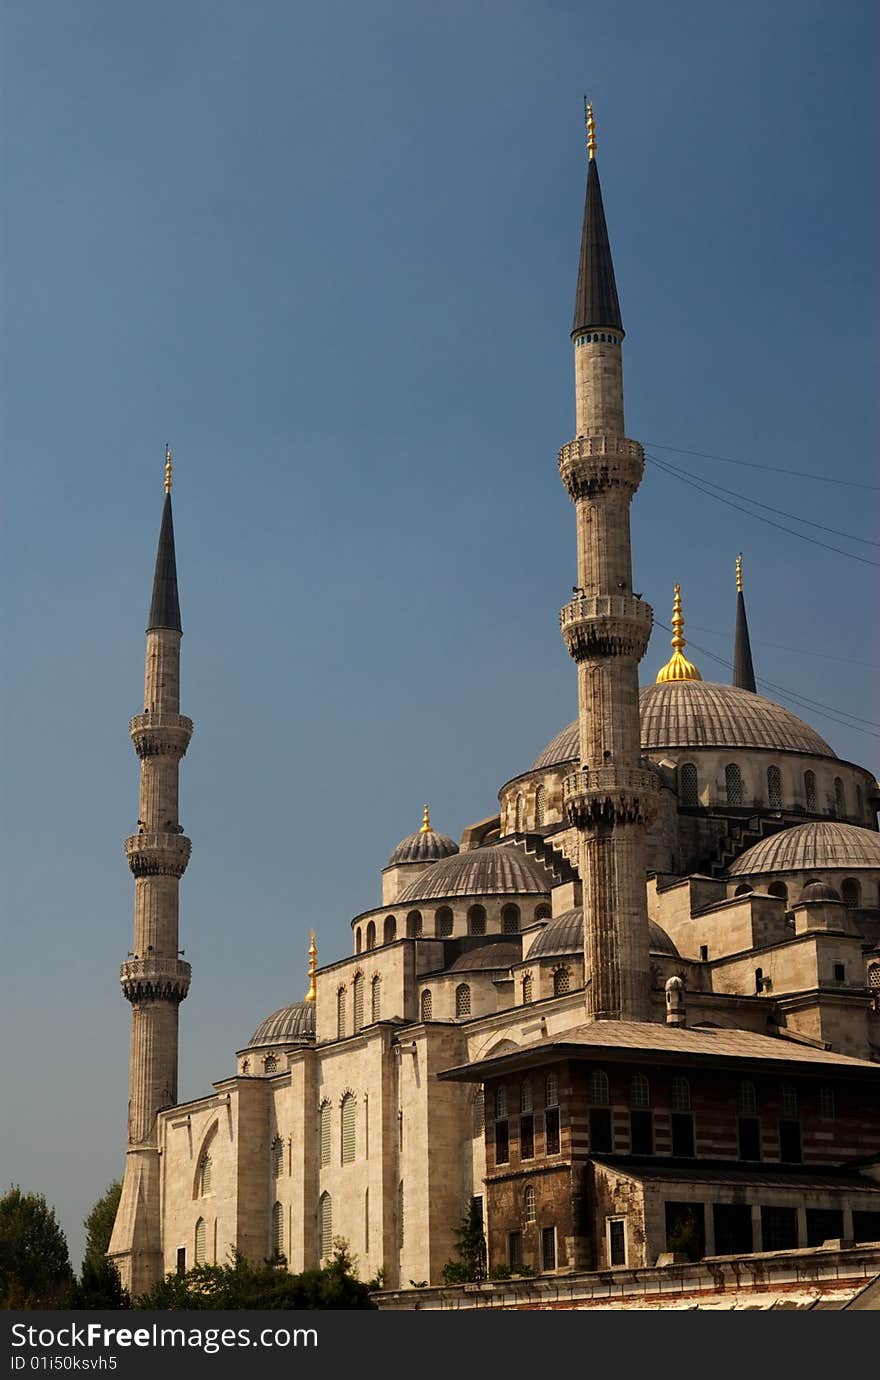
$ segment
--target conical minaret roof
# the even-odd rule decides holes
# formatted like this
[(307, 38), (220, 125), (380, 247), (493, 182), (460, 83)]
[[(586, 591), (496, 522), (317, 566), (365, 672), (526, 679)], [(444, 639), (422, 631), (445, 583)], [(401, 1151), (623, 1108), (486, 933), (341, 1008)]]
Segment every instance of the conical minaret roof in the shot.
[(738, 556), (736, 565), (737, 601), (733, 680), (734, 686), (757, 694), (755, 676), (750, 646), (750, 641), (742, 583), (742, 557)]
[(166, 454), (166, 494), (163, 508), (147, 631), (159, 628), (171, 629), (182, 633), (178, 592), (171, 497), (171, 458), (169, 450)]
[(578, 278), (572, 336), (591, 328), (612, 328), (622, 333), (623, 329), (597, 165), (595, 158), (595, 138), (591, 107), (589, 107), (588, 127), (589, 135), (589, 161)]

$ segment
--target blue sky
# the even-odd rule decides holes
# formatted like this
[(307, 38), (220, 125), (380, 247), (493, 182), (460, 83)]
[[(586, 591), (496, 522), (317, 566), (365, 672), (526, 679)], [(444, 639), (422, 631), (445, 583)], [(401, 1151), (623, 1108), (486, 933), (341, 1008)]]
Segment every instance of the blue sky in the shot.
[[(130, 946), (133, 889), (120, 846), (137, 818), (137, 767), (126, 724), (141, 702), (145, 620), (161, 505), (164, 442), (171, 441), (184, 643), (183, 705), (197, 729), (182, 771), (182, 815), (194, 852), (182, 889), (182, 937), (195, 977), (181, 1016), (181, 1097), (207, 1090), (266, 1013), (303, 992), (307, 930), (315, 925), (324, 961), (348, 951), (348, 918), (379, 899), (379, 868), (429, 800), (436, 826), (452, 835), (493, 811), (498, 785), (524, 767), (576, 709), (576, 683), (556, 622), (574, 577), (574, 515), (556, 474), (556, 451), (573, 433), (570, 327), (585, 173), (581, 93), (595, 101), (602, 181), (624, 319), (627, 431), (676, 464), (761, 502), (865, 539), (862, 545), (807, 527), (812, 536), (877, 562), (876, 477), (877, 7), (870, 3), (484, 3), (239, 3), (7, 0), (3, 22), (3, 437), (5, 453), (3, 747), (4, 1025), (2, 1174), (56, 1202), (78, 1261), (83, 1215), (123, 1163), (129, 1014), (118, 990), (118, 965)], [(667, 624), (674, 581), (681, 581), (692, 640), (731, 656), (734, 556), (742, 549), (757, 674), (824, 705), (876, 721), (876, 569), (768, 527), (650, 466), (633, 512), (635, 583)], [(878, 738), (799, 709), (844, 757), (878, 769)], [(660, 444), (839, 478), (822, 483), (655, 449)], [(667, 633), (656, 631), (642, 669), (648, 682), (667, 655)], [(728, 679), (727, 670), (693, 651), (706, 679)]]

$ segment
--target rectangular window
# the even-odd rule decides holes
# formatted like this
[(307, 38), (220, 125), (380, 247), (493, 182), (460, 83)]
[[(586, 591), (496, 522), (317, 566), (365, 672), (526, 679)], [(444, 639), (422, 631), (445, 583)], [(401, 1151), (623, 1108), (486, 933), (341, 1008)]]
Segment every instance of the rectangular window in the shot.
[(545, 1105), (548, 1107), (557, 1106), (559, 1101), (558, 1090), (558, 1076), (555, 1074), (548, 1074), (545, 1083)]
[(694, 1129), (693, 1116), (689, 1113), (676, 1112), (671, 1114), (672, 1155), (678, 1157), (693, 1158), (695, 1153)]
[(700, 957), (701, 961), (708, 961), (708, 945), (700, 945)]
[(760, 1134), (760, 1120), (755, 1117), (739, 1117), (738, 1122), (738, 1156), (741, 1161), (760, 1161), (761, 1157)]
[(766, 1206), (761, 1208), (762, 1232), (763, 1251), (785, 1250), (797, 1248), (797, 1213), (795, 1208)]
[(692, 1261), (700, 1260), (705, 1253), (705, 1209), (702, 1203), (665, 1202), (666, 1250), (677, 1253)]
[(880, 1241), (880, 1211), (872, 1210), (857, 1211), (852, 1212), (853, 1232), (853, 1238), (855, 1242), (871, 1242)]
[(555, 1227), (544, 1227), (541, 1233), (542, 1270), (547, 1271), (554, 1270), (556, 1266), (556, 1232)]
[(780, 1158), (783, 1162), (794, 1163), (800, 1163), (802, 1159), (801, 1140), (801, 1129), (799, 1120), (779, 1120), (779, 1131)]
[(806, 1209), (807, 1245), (811, 1247), (822, 1246), (826, 1240), (834, 1240), (843, 1238), (843, 1211), (838, 1209)]
[(522, 1236), (519, 1230), (508, 1234), (508, 1263), (511, 1270), (519, 1270), (522, 1266)]
[(747, 1254), (753, 1251), (753, 1238), (751, 1208), (749, 1204), (714, 1204), (713, 1211), (716, 1255), (732, 1255)]
[(589, 1115), (589, 1144), (591, 1153), (610, 1153), (613, 1149), (611, 1113), (610, 1108), (591, 1108)]
[(626, 1265), (626, 1244), (625, 1217), (606, 1219), (608, 1254), (609, 1264), (613, 1267)]
[(534, 1155), (534, 1118), (531, 1114), (520, 1118), (520, 1153), (521, 1159), (532, 1159)]
[(631, 1131), (631, 1153), (641, 1155), (650, 1155), (654, 1153), (653, 1125), (653, 1113), (648, 1110), (635, 1110), (630, 1113)]
[(472, 1203), (475, 1217), (482, 1227), (484, 1218), (483, 1217), (483, 1199), (482, 1195), (476, 1195), (472, 1197)]
[(186, 1273), (186, 1247), (178, 1247), (176, 1255), (176, 1269), (177, 1275), (181, 1276)]
[(560, 1116), (558, 1108), (548, 1108), (545, 1114), (545, 1154), (554, 1155), (560, 1153)]
[(834, 977), (834, 981), (843, 983), (845, 980), (845, 965), (842, 963), (835, 963), (833, 969)]
[(497, 1121), (495, 1124), (495, 1164), (503, 1164), (509, 1162), (509, 1133), (508, 1122), (506, 1121)]

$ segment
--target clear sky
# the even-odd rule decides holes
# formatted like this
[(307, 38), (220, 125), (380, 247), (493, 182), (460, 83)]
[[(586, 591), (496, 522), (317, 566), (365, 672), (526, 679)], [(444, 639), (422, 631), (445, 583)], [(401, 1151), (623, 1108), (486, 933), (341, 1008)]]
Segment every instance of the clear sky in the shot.
[[(133, 891), (121, 844), (136, 822), (138, 770), (126, 726), (141, 706), (145, 621), (161, 506), (164, 442), (172, 443), (183, 637), (183, 707), (197, 727), (182, 773), (182, 819), (194, 848), (182, 889), (182, 940), (195, 974), (181, 1017), (181, 1098), (207, 1091), (268, 1011), (303, 994), (308, 928), (316, 927), (323, 961), (348, 951), (350, 916), (379, 901), (379, 869), (429, 801), (436, 826), (450, 835), (494, 811), (498, 791), (576, 711), (575, 673), (561, 643), (556, 615), (574, 580), (574, 515), (556, 473), (556, 450), (574, 431), (570, 331), (585, 174), (581, 93), (595, 101), (602, 182), (624, 319), (628, 432), (668, 459), (726, 488), (865, 541), (798, 528), (864, 558), (857, 562), (769, 527), (650, 466), (633, 511), (635, 584), (668, 624), (673, 582), (681, 581), (692, 640), (729, 659), (734, 621), (734, 556), (742, 549), (757, 674), (823, 705), (876, 722), (877, 501), (876, 482), (877, 4), (850, 0), (669, 0), (322, 1), (7, 0), (3, 8), (4, 505), (2, 1179), (43, 1191), (58, 1206), (78, 1264), (82, 1217), (124, 1161), (129, 1019), (117, 971), (131, 944)], [(842, 756), (878, 768), (878, 738), (799, 708)], [(657, 449), (659, 444), (838, 478), (828, 484)], [(641, 671), (648, 682), (667, 655), (668, 634), (656, 630)], [(691, 650), (706, 679), (728, 680), (726, 668)]]

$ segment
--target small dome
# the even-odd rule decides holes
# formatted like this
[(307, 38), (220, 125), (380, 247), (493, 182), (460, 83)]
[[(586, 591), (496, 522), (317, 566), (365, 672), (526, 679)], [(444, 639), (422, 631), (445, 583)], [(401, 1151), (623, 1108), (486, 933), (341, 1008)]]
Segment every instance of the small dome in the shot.
[(553, 882), (543, 867), (515, 847), (497, 845), (466, 851), (438, 862), (414, 880), (398, 897), (397, 905), (425, 899), (443, 899), (456, 896), (475, 896), (497, 894), (548, 894)]
[(459, 849), (454, 840), (431, 829), (417, 832), (404, 838), (397, 845), (390, 856), (388, 867), (404, 863), (423, 862), (434, 862), (458, 853)]
[[(527, 959), (574, 955), (583, 953), (583, 908), (577, 907), (561, 914), (548, 922), (529, 950)], [(678, 951), (668, 935), (659, 925), (649, 919), (649, 948), (652, 953), (678, 957)]]
[(808, 882), (801, 892), (796, 904), (824, 903), (831, 903), (842, 904), (842, 897), (832, 885), (819, 880)]
[(314, 1041), (315, 1031), (315, 1002), (299, 1001), (276, 1010), (261, 1023), (248, 1043), (248, 1048), (270, 1045), (282, 1045), (294, 1043), (308, 1043)]
[(458, 956), (450, 965), (447, 972), (462, 972), (486, 970), (506, 969), (519, 962), (521, 957), (520, 945), (508, 942), (499, 942), (480, 946), (466, 951)]
[(822, 870), (880, 869), (880, 833), (838, 821), (812, 821), (775, 834), (757, 843), (732, 862), (729, 868), (729, 875), (759, 875), (789, 871)]

